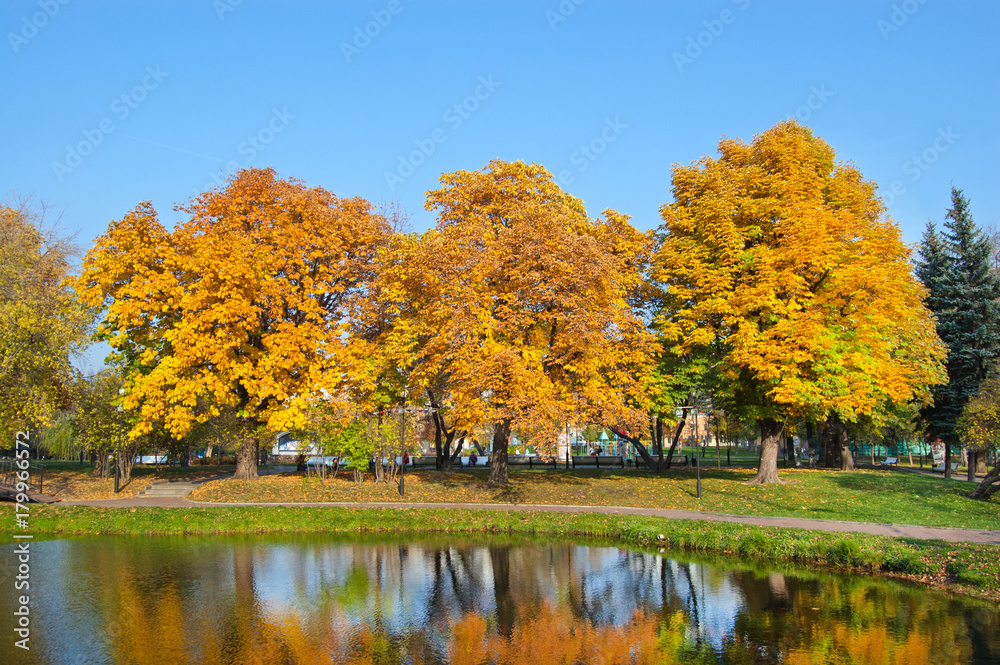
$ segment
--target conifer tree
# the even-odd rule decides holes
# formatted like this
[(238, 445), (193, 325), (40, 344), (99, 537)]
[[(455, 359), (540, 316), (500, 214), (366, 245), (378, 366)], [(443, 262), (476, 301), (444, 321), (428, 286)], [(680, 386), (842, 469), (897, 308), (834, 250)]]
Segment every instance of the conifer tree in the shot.
[[(921, 260), (916, 266), (916, 275), (930, 291), (927, 306), (937, 317), (937, 332), (949, 349), (947, 363), (949, 382), (934, 390), (935, 404), (925, 412), (932, 434), (940, 437), (945, 444), (945, 475), (950, 478), (952, 446), (960, 444), (956, 426), (966, 402), (977, 393), (991, 366), (1000, 356), (1000, 278), (991, 269), (991, 245), (989, 239), (974, 223), (968, 200), (960, 189), (952, 187), (952, 207), (946, 212), (945, 229), (939, 236), (930, 223), (920, 248)], [(970, 466), (975, 469), (974, 452)]]

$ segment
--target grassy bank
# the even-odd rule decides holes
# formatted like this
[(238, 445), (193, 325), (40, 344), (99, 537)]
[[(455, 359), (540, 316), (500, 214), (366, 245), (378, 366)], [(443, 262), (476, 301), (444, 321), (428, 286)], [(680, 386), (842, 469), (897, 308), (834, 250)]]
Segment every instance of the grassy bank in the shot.
[(357, 486), (344, 472), (324, 482), (298, 474), (282, 474), (251, 481), (224, 480), (207, 483), (192, 494), (191, 499), (216, 502), (434, 502), (587, 505), (700, 510), (744, 515), (788, 517), (965, 528), (1000, 529), (1000, 509), (996, 500), (985, 502), (968, 499), (970, 484), (896, 470), (860, 470), (852, 472), (821, 470), (780, 470), (786, 485), (749, 486), (744, 484), (756, 471), (730, 469), (702, 471), (703, 498), (696, 498), (696, 479), (694, 470), (672, 470), (661, 477), (647, 471), (549, 470), (512, 469), (510, 487), (499, 489), (487, 487), (487, 471), (442, 472), (427, 470), (406, 473), (406, 498), (400, 497), (395, 484), (367, 482)]
[[(259, 533), (491, 533), (533, 536), (605, 538), (634, 548), (660, 547), (686, 551), (725, 554), (752, 561), (783, 562), (896, 576), (974, 596), (1000, 601), (1000, 564), (996, 547), (913, 540), (860, 534), (841, 534), (651, 517), (440, 509), (356, 509), (325, 507), (246, 507), (181, 509), (32, 506), (29, 531), (35, 535), (169, 535)], [(5, 515), (0, 536), (9, 543), (13, 515)]]

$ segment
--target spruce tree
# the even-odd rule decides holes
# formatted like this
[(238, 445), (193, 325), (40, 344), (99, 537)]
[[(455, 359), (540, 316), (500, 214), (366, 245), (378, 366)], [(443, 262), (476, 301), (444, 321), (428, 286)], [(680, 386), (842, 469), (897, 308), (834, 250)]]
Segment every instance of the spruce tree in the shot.
[(1000, 279), (991, 269), (991, 243), (973, 221), (968, 200), (961, 190), (952, 187), (952, 207), (947, 211), (944, 230), (939, 236), (931, 223), (925, 232), (916, 269), (917, 276), (929, 290), (927, 305), (936, 315), (938, 333), (949, 349), (947, 364), (949, 382), (934, 391), (935, 405), (924, 412), (932, 433), (940, 437), (946, 445), (945, 474), (950, 478), (951, 447), (959, 443), (956, 425), (965, 403), (976, 394), (989, 369), (1000, 357)]

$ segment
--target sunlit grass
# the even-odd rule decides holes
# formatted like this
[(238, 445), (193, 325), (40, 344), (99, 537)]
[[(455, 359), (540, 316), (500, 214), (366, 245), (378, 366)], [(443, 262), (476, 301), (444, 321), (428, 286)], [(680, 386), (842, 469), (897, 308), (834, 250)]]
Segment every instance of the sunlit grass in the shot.
[(512, 470), (510, 487), (501, 489), (487, 487), (488, 472), (422, 470), (406, 473), (406, 496), (400, 498), (396, 484), (366, 482), (357, 486), (345, 472), (321, 482), (318, 478), (294, 474), (263, 477), (255, 481), (215, 480), (196, 490), (191, 498), (203, 501), (240, 502), (401, 502), (513, 503), (644, 507), (707, 511), (743, 515), (799, 517), (834, 520), (970, 528), (1000, 529), (1000, 510), (997, 503), (971, 500), (966, 496), (972, 485), (895, 470), (861, 470), (850, 472), (819, 470), (782, 470), (779, 475), (788, 482), (783, 485), (748, 486), (743, 483), (754, 474), (754, 470), (702, 470), (702, 499), (697, 499), (695, 470), (673, 470), (661, 477), (646, 471), (550, 470)]

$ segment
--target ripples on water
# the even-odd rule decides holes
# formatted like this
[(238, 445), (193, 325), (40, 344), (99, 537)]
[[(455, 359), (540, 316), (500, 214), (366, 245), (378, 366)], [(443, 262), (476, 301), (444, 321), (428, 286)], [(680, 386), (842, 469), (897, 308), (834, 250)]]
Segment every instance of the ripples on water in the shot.
[[(209, 664), (348, 663), (531, 663), (852, 663), (895, 664), (1000, 662), (1000, 614), (995, 607), (886, 581), (797, 571), (793, 574), (740, 568), (740, 563), (701, 563), (605, 546), (494, 540), (351, 540), (311, 536), (287, 538), (129, 538), (63, 539), (32, 544), (32, 653), (15, 650), (9, 637), (0, 646), (1, 663), (205, 663)], [(0, 593), (0, 612), (11, 617), (13, 594)]]

